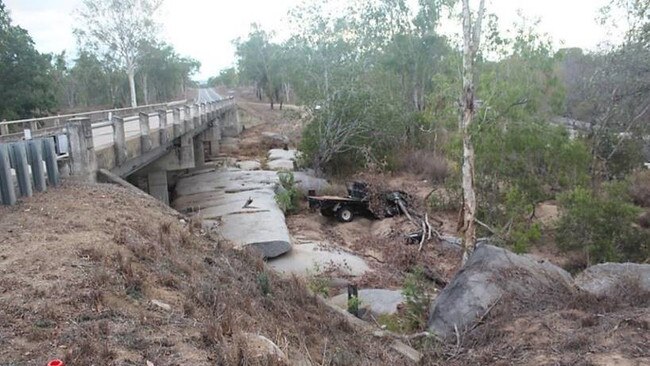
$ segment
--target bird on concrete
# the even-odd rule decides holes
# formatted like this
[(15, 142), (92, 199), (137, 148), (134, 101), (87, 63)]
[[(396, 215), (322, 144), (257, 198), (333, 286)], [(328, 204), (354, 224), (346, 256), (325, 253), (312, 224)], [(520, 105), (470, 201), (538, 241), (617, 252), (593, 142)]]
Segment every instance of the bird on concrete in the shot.
[(249, 208), (252, 203), (253, 203), (253, 199), (250, 197), (249, 197), (245, 204), (244, 204), (242, 208)]

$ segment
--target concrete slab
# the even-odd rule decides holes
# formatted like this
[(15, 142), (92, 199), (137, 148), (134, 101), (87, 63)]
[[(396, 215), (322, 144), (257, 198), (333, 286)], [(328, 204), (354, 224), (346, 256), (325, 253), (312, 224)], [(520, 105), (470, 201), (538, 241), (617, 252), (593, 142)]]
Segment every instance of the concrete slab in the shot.
[(370, 270), (369, 266), (362, 258), (344, 251), (326, 247), (315, 243), (308, 244), (294, 245), (292, 251), (285, 255), (268, 262), (268, 265), (274, 270), (283, 275), (294, 275), (305, 277), (313, 273), (316, 267), (322, 270), (335, 265), (339, 270), (345, 274), (353, 276), (360, 276)]
[[(359, 308), (369, 310), (374, 316), (385, 315), (391, 315), (397, 313), (399, 305), (404, 303), (406, 301), (400, 290), (374, 289), (362, 289), (358, 292), (360, 303)], [(345, 292), (333, 297), (328, 300), (330, 303), (343, 309), (347, 309), (347, 303), (348, 299), (347, 292)]]
[(292, 171), (295, 169), (294, 162), (295, 161), (291, 160), (281, 159), (282, 160), (277, 160), (270, 161), (266, 164), (270, 170), (277, 171)]
[(300, 153), (297, 150), (293, 149), (286, 150), (282, 149), (271, 149), (268, 153), (268, 159), (269, 161), (280, 160), (290, 160), (295, 161)]

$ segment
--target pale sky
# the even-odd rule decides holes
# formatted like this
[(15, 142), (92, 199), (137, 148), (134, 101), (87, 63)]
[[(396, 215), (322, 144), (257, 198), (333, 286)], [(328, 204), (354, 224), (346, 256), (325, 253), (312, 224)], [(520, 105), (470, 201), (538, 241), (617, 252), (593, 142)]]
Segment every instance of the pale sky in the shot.
[[(305, 0), (166, 0), (161, 13), (164, 40), (172, 44), (180, 54), (193, 57), (201, 62), (202, 68), (196, 78), (203, 80), (234, 64), (234, 49), (230, 41), (248, 34), (250, 23), (259, 22), (265, 29), (275, 30), (280, 35), (288, 33), (286, 17), (287, 11)], [(556, 47), (579, 47), (593, 50), (604, 40), (612, 39), (610, 34), (595, 22), (598, 9), (609, 0), (488, 0), (488, 11), (498, 15), (504, 28), (509, 28), (518, 18), (517, 13), (519, 9), (527, 18), (538, 18), (542, 21), (538, 29), (549, 34), (555, 41)], [(69, 54), (75, 55), (76, 46), (72, 31), (75, 19), (73, 13), (80, 4), (80, 0), (4, 0), (14, 22), (29, 31), (39, 51), (48, 53), (67, 50)]]

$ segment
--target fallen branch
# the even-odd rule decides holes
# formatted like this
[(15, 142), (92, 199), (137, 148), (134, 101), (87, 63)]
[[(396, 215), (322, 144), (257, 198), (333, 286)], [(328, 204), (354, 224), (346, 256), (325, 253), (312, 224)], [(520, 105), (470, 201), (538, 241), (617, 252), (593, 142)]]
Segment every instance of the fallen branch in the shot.
[(467, 332), (468, 332), (474, 329), (484, 322), (485, 319), (493, 309), (500, 301), (502, 297), (503, 296), (499, 296), (499, 297), (486, 311), (479, 319)]
[(418, 251), (421, 252), (423, 247), (423, 245), (427, 237), (426, 232), (425, 234), (426, 226), (426, 225), (424, 221), (422, 223), (422, 234), (420, 242)]
[(478, 224), (486, 229), (491, 233), (496, 236), (500, 236), (499, 235), (497, 231), (486, 224), (475, 218), (474, 221)]

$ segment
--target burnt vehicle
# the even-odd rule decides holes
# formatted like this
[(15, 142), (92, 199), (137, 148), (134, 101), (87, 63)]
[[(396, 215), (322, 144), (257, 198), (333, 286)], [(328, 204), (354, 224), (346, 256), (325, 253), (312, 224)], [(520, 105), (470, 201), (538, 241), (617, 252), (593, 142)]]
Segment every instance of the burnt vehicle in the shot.
[(310, 195), (308, 199), (310, 209), (319, 209), (322, 215), (328, 217), (335, 217), (341, 222), (349, 222), (353, 221), (354, 217), (359, 215), (379, 219), (386, 217), (391, 217), (402, 213), (402, 209), (408, 201), (408, 194), (401, 191), (388, 191), (374, 194), (370, 192), (368, 184), (364, 182), (353, 182), (347, 186), (348, 196), (344, 197), (332, 196), (320, 196)]

